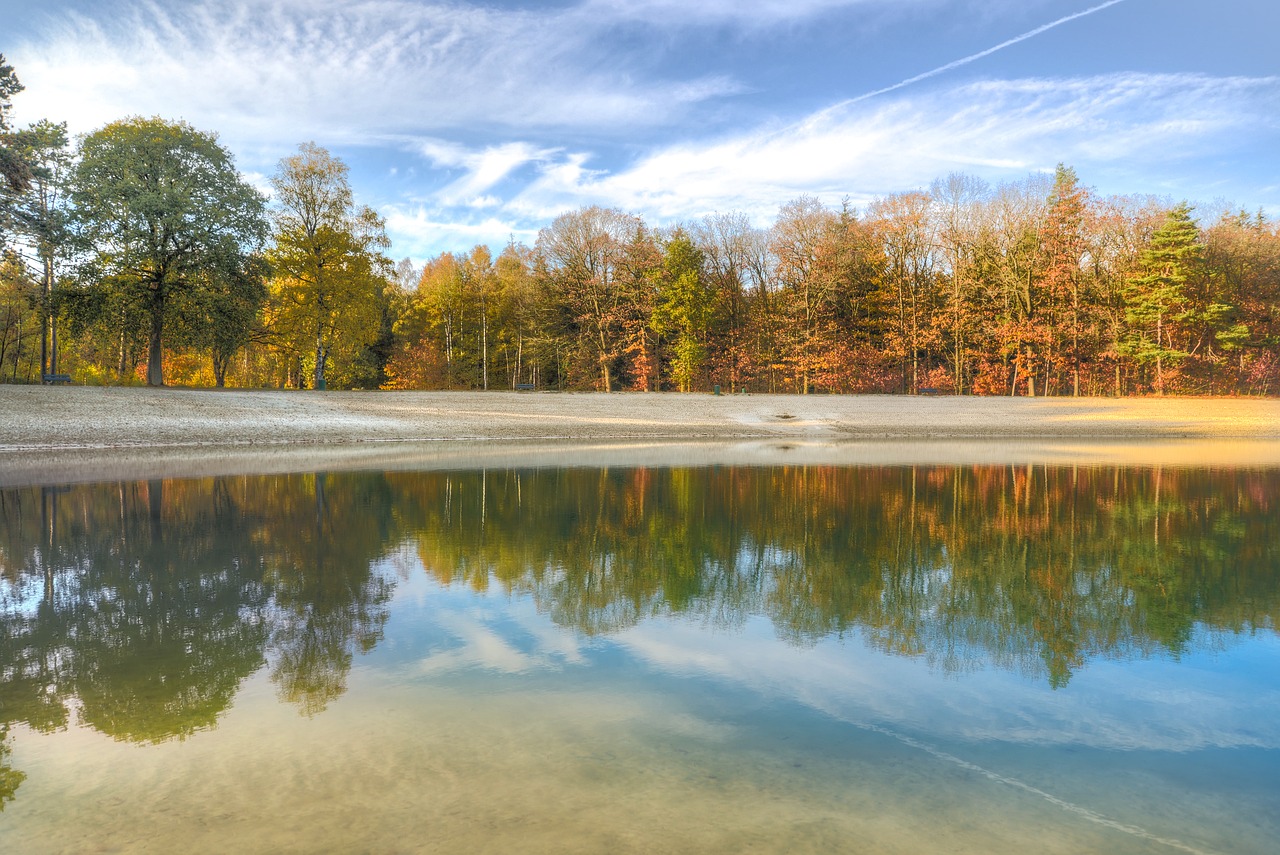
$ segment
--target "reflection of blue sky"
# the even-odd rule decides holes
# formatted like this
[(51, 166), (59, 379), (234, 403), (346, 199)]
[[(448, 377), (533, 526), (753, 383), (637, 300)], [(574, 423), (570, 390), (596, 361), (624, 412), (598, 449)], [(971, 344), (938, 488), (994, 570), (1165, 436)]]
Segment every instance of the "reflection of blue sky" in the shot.
[(1241, 636), (1200, 633), (1177, 661), (1164, 654), (1118, 661), (1090, 659), (1065, 687), (1054, 691), (1045, 682), (981, 663), (965, 673), (949, 673), (921, 658), (890, 655), (868, 648), (856, 634), (800, 648), (780, 641), (770, 620), (752, 616), (734, 631), (717, 631), (694, 621), (665, 617), (646, 619), (616, 635), (592, 638), (554, 626), (526, 596), (510, 596), (496, 589), (481, 597), (462, 587), (440, 587), (418, 572), (397, 591), (397, 608), (388, 627), (388, 654), (399, 662), (395, 670), (432, 678), (481, 671), (496, 675), (534, 675), (545, 672), (582, 672), (583, 679), (607, 679), (610, 666), (643, 670), (649, 679), (709, 681), (724, 691), (747, 692), (763, 702), (798, 703), (837, 720), (939, 743), (997, 741), (1015, 745), (1179, 752), (1216, 748), (1280, 748), (1280, 640), (1270, 631)]
[(67, 120), (78, 133), (132, 113), (180, 118), (221, 134), (247, 172), (263, 185), (278, 159), (307, 138), (333, 149), (351, 164), (359, 196), (387, 215), (398, 257), (533, 237), (559, 211), (590, 203), (621, 206), (661, 225), (713, 211), (743, 210), (762, 223), (799, 193), (860, 204), (877, 195), (916, 188), (958, 169), (995, 182), (1019, 179), (1066, 161), (1103, 193), (1152, 193), (1280, 211), (1280, 181), (1273, 155), (1280, 141), (1274, 35), (1280, 24), (1280, 4), (1265, 0), (1211, 4), (1190, 0), (751, 0), (685, 3), (674, 0), (571, 0), (522, 3), (422, 0), (0, 0), (6, 55), (29, 88), (16, 101), (17, 119)]

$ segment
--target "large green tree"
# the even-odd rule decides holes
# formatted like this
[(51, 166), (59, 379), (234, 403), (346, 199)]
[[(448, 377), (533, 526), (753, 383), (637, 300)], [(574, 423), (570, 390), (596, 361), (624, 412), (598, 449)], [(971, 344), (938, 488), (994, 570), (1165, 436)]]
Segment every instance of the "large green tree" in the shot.
[(163, 352), (165, 328), (176, 308), (175, 296), (204, 284), (211, 270), (227, 270), (261, 246), (266, 234), (263, 196), (239, 176), (230, 153), (215, 138), (184, 123), (154, 118), (131, 118), (110, 124), (84, 139), (71, 190), (79, 234), (89, 249), (89, 280), (119, 290), (146, 315), (148, 323), (147, 383), (163, 386)]

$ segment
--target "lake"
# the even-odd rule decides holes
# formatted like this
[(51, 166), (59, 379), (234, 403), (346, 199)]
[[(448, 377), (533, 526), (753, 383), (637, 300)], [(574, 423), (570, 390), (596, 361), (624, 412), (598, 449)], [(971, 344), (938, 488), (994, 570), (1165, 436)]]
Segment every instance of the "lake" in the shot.
[(34, 486), (0, 489), (0, 851), (11, 852), (437, 852), (1273, 852), (1280, 830), (1280, 468), (1038, 465), (762, 465), (462, 469), (276, 474)]

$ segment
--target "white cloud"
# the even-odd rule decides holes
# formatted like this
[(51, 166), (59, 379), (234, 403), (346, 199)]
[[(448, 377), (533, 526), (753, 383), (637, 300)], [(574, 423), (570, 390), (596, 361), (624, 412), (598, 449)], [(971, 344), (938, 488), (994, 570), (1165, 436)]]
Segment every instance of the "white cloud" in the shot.
[(390, 204), (380, 210), (385, 217), (387, 230), (392, 239), (396, 257), (410, 256), (417, 263), (445, 251), (468, 251), (473, 245), (481, 244), (496, 248), (504, 246), (513, 239), (518, 243), (533, 244), (540, 226), (530, 226), (513, 220), (490, 216), (477, 220), (472, 218), (473, 210), (457, 210), (446, 213), (429, 209), (424, 206), (410, 206)]
[(591, 153), (516, 143), (472, 149), (454, 143), (422, 142), (416, 146), (437, 168), (462, 169), (464, 174), (424, 200), (418, 211), (396, 210), (387, 223), (398, 246), (403, 240), (421, 256), (482, 242), (501, 247), (510, 237), (529, 242), (556, 214), (582, 205), (599, 204), (638, 213), (655, 225), (726, 211), (745, 211), (763, 225), (772, 220), (780, 204), (807, 193), (836, 206), (844, 197), (861, 206), (878, 196), (922, 186), (953, 171), (974, 172), (992, 181), (1018, 179), (1067, 161), (1088, 181), (1101, 171), (1134, 176), (1124, 192), (1150, 187), (1144, 169), (1174, 173), (1179, 163), (1219, 144), (1225, 153), (1240, 140), (1275, 132), (1280, 103), (1280, 78), (1217, 78), (1206, 76), (1125, 74), (1063, 80), (1039, 79), (979, 82), (943, 89), (904, 92), (867, 101), (842, 103), (788, 124), (776, 122), (717, 139), (678, 142), (648, 152), (614, 171), (599, 167)]
[(636, 21), (658, 28), (673, 28), (712, 25), (730, 25), (745, 29), (761, 29), (782, 23), (815, 20), (843, 10), (852, 10), (882, 18), (935, 12), (942, 7), (960, 7), (968, 13), (987, 17), (993, 15), (1004, 17), (1044, 4), (1047, 0), (702, 0), (692, 3), (687, 0), (586, 0), (582, 5), (584, 14), (613, 21)]
[(132, 5), (111, 23), (71, 13), (37, 41), (20, 42), (7, 52), (31, 92), (40, 92), (39, 114), (68, 119), (81, 132), (129, 114), (180, 116), (238, 140), (280, 144), (308, 138), (324, 138), (327, 143), (376, 141), (409, 129), (415, 134), (457, 127), (628, 127), (660, 125), (677, 119), (690, 105), (740, 91), (741, 85), (724, 75), (662, 81), (631, 73), (625, 58), (609, 55), (598, 37), (600, 25), (576, 8), (540, 12), (504, 10), (456, 3), (391, 0), (256, 2), (252, 0), (218, 0), (176, 7), (148, 0)]
[(714, 211), (742, 210), (764, 219), (772, 216), (780, 204), (800, 194), (815, 194), (834, 204), (847, 195), (857, 204), (883, 194), (925, 185), (950, 171), (980, 171), (990, 178), (1017, 178), (1030, 171), (1050, 169), (1060, 160), (1076, 165), (1087, 178), (1089, 169), (1121, 165), (1134, 171), (1198, 154), (1209, 140), (1233, 145), (1232, 137), (1275, 128), (1280, 78), (1215, 78), (1207, 76), (1126, 74), (1065, 80), (988, 81), (889, 99), (841, 104), (787, 125), (772, 125), (715, 140), (678, 143), (647, 154), (628, 167), (608, 174), (586, 170), (589, 158), (579, 152), (546, 169), (507, 205), (515, 216), (544, 219), (549, 212), (591, 203), (614, 205), (658, 221), (695, 217)]
[(488, 207), (498, 203), (497, 197), (481, 195), (519, 168), (531, 162), (546, 162), (558, 153), (555, 149), (540, 148), (524, 142), (513, 142), (472, 151), (458, 145), (436, 141), (428, 141), (421, 144), (421, 150), (436, 166), (465, 169), (465, 174), (437, 193), (436, 198), (443, 205), (464, 205), (472, 207)]

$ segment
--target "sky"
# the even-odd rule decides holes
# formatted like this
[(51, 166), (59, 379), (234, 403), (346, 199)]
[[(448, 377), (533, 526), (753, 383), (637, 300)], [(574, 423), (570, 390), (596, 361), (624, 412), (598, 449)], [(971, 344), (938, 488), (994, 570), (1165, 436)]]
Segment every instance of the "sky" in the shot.
[(266, 190), (278, 161), (312, 140), (348, 162), (357, 199), (385, 216), (397, 259), (534, 240), (559, 213), (590, 204), (617, 207), (662, 227), (714, 213), (741, 212), (766, 227), (784, 203), (803, 195), (856, 206), (963, 171), (997, 185), (1068, 164), (1098, 194), (1145, 194), (1280, 215), (1280, 1), (1257, 0), (493, 0), (0, 0), (0, 49), (28, 89), (13, 99), (18, 124), (49, 118), (83, 134), (131, 114), (182, 120), (219, 136), (249, 180)]

